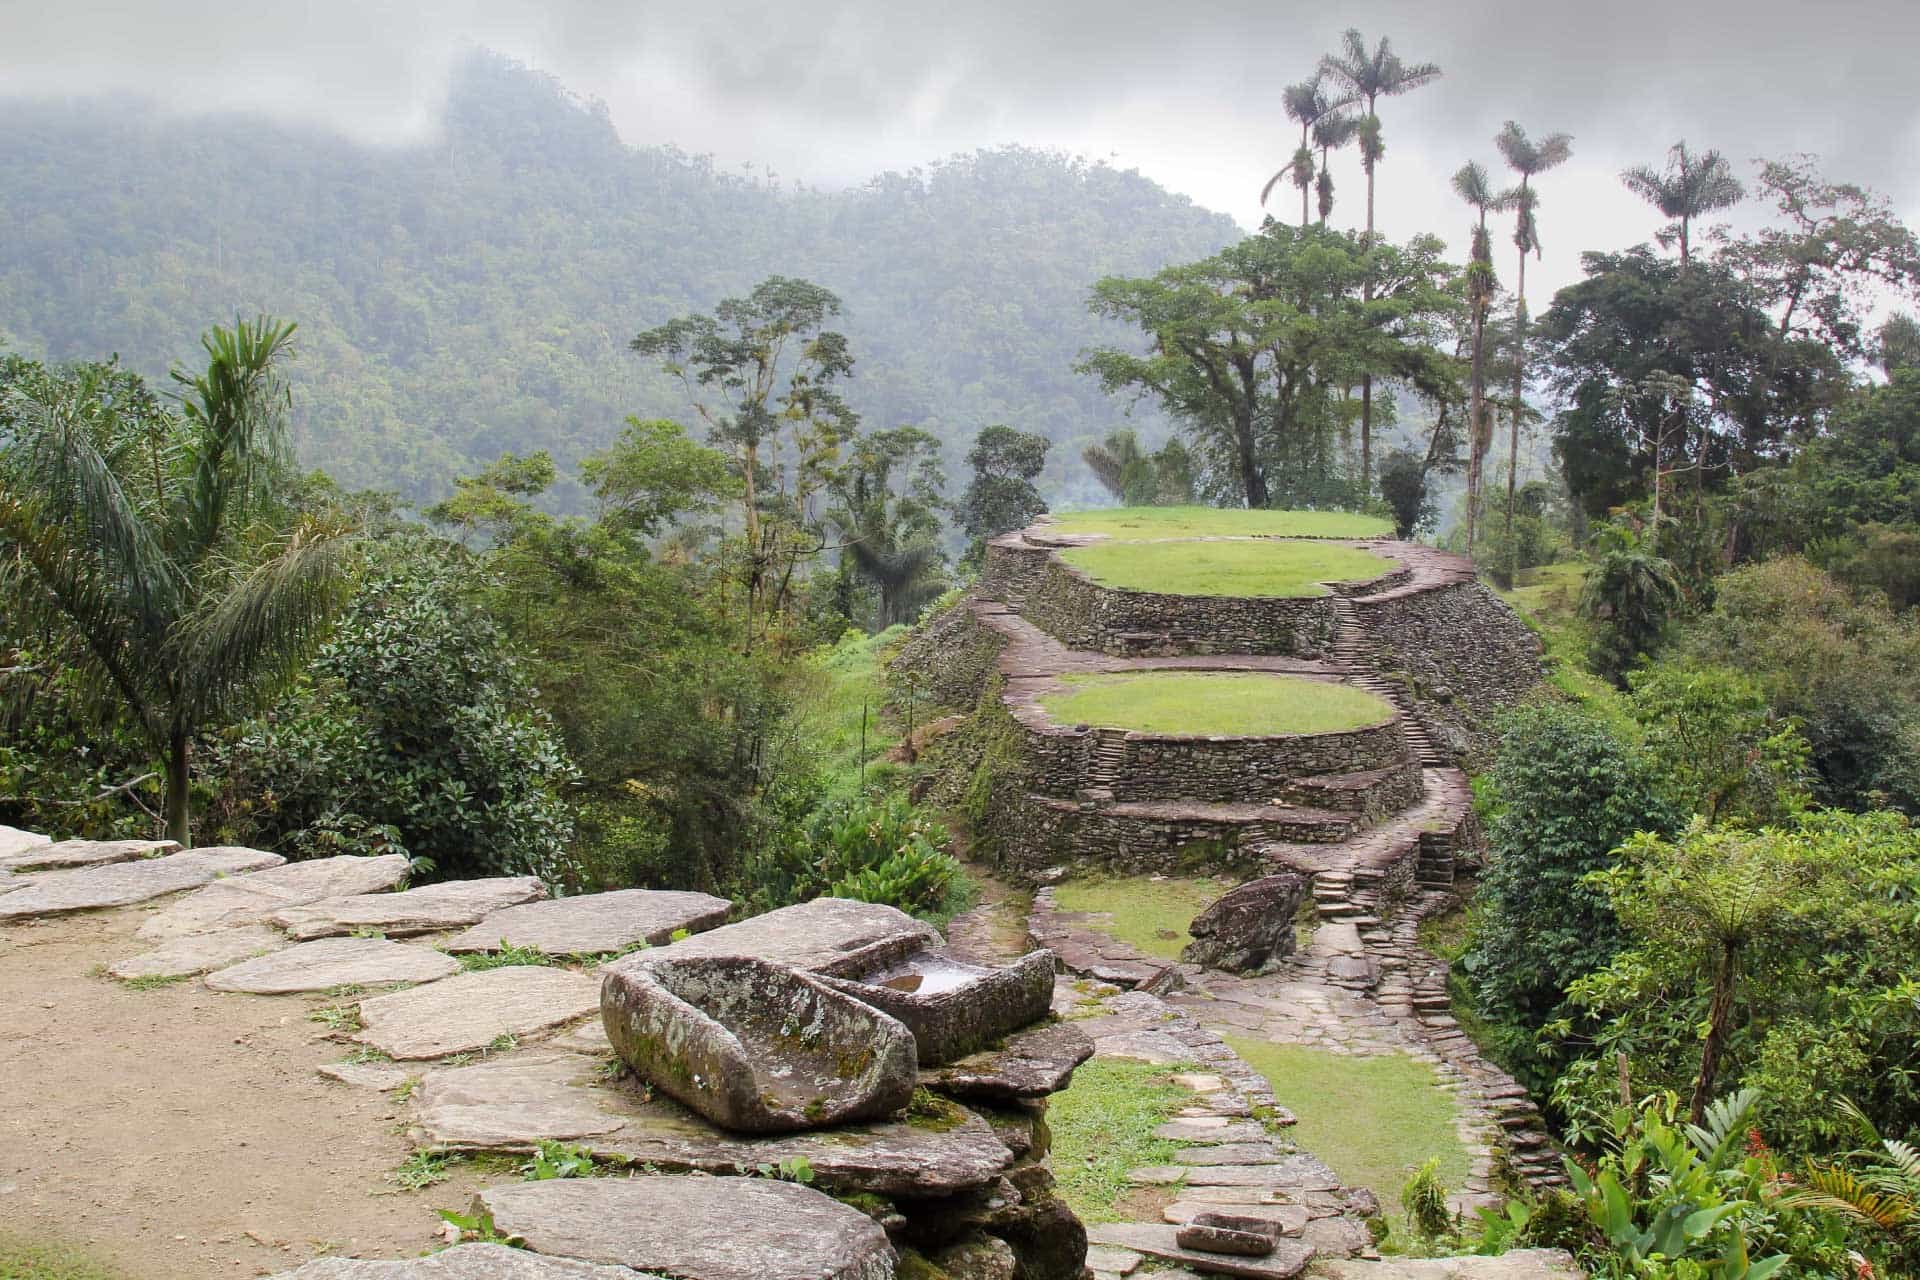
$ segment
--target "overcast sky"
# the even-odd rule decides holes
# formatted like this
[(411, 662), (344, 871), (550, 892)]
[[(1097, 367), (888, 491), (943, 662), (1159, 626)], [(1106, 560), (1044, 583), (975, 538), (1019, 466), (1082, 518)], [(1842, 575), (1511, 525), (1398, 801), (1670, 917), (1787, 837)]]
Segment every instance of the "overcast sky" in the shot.
[[(1290, 155), (1297, 132), (1279, 110), (1280, 87), (1307, 74), (1347, 25), (1390, 38), (1403, 57), (1440, 63), (1441, 82), (1385, 104), (1379, 218), (1390, 236), (1435, 229), (1460, 253), (1468, 214), (1447, 192), (1446, 177), (1466, 158), (1498, 165), (1491, 138), (1509, 117), (1536, 133), (1572, 132), (1575, 159), (1540, 181), (1544, 261), (1528, 270), (1535, 299), (1578, 275), (1577, 250), (1646, 240), (1659, 220), (1618, 185), (1618, 170), (1660, 159), (1674, 138), (1724, 151), (1748, 177), (1753, 156), (1817, 151), (1833, 176), (1881, 188), (1909, 222), (1920, 222), (1920, 107), (1912, 53), (1920, 44), (1920, 0), (1644, 0), (1302, 5), (1273, 0), (945, 0), (788, 0), (763, 6), (728, 0), (277, 0), (249, 6), (168, 0), (0, 0), (0, 93), (40, 97), (112, 90), (150, 93), (175, 109), (239, 108), (316, 121), (366, 139), (405, 140), (432, 130), (451, 63), (478, 44), (548, 70), (581, 95), (603, 99), (629, 143), (669, 143), (818, 185), (840, 185), (977, 146), (1016, 142), (1065, 148), (1142, 172), (1252, 227), (1263, 180)], [(1341, 222), (1362, 217), (1362, 179), (1352, 155), (1336, 159)], [(1279, 214), (1299, 206), (1279, 192)]]

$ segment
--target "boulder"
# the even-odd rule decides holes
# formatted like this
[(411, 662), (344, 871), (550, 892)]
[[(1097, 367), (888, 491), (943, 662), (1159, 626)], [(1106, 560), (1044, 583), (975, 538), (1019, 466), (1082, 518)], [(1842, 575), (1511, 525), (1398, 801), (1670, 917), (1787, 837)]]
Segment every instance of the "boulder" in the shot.
[(1195, 1215), (1185, 1224), (1176, 1228), (1176, 1242), (1183, 1249), (1248, 1257), (1266, 1257), (1274, 1252), (1281, 1233), (1271, 1223), (1261, 1218), (1218, 1212), (1204, 1212)]
[(1031, 952), (1009, 966), (992, 968), (967, 963), (936, 951), (921, 952), (851, 979), (822, 976), (822, 981), (903, 1023), (913, 1033), (921, 1066), (949, 1063), (1047, 1015), (1051, 1005), (1056, 965), (1052, 952), (1042, 949)]
[(619, 1265), (687, 1280), (892, 1280), (896, 1256), (883, 1229), (864, 1214), (810, 1188), (772, 1179), (640, 1177), (627, 1179), (575, 1179), (502, 1186), (480, 1192), (475, 1205), (490, 1213), (497, 1230), (523, 1238), (533, 1252)]
[(566, 1258), (552, 1258), (499, 1244), (473, 1242), (422, 1257), (394, 1260), (368, 1260), (331, 1257), (314, 1260), (292, 1271), (280, 1273), (268, 1280), (649, 1280), (627, 1267), (599, 1265)]
[[(118, 840), (114, 841), (70, 840), (53, 843), (41, 836), (40, 843), (19, 845), (11, 854), (0, 855), (0, 869), (15, 872), (63, 870), (112, 864), (159, 856), (180, 850), (180, 845), (173, 841)], [(30, 835), (11, 828), (0, 828), (0, 844), (4, 844), (4, 832), (15, 832), (15, 836)]]
[(1011, 1035), (1000, 1046), (971, 1055), (925, 1074), (927, 1085), (956, 1096), (995, 1099), (1040, 1098), (1067, 1088), (1075, 1069), (1093, 1055), (1094, 1044), (1081, 1028), (1067, 1021), (1037, 1027)]
[(406, 936), (469, 926), (504, 907), (545, 898), (546, 886), (535, 876), (514, 876), (444, 882), (398, 893), (365, 893), (327, 898), (276, 912), (271, 920), (298, 940), (367, 932)]
[(206, 985), (213, 990), (267, 995), (330, 990), (339, 987), (428, 982), (451, 975), (461, 969), (458, 961), (431, 948), (372, 938), (326, 938), (244, 961), (208, 975)]
[(1307, 880), (1296, 874), (1276, 873), (1236, 887), (1207, 907), (1188, 927), (1193, 939), (1182, 952), (1182, 960), (1209, 968), (1241, 972), (1256, 971), (1272, 959), (1283, 958), (1294, 950), (1296, 917), (1307, 890)]
[(899, 1021), (799, 970), (744, 957), (691, 957), (606, 974), (600, 1006), (607, 1034), (617, 1053), (646, 1080), (726, 1129), (752, 1133), (786, 1132), (884, 1116), (906, 1108), (915, 1087), (915, 1047), (911, 1033)]
[(819, 974), (843, 977), (871, 971), (942, 943), (935, 929), (892, 907), (836, 898), (822, 898), (780, 909), (613, 962), (610, 971), (693, 957), (752, 957)]
[(294, 862), (236, 880), (217, 881), (156, 912), (143, 922), (136, 936), (151, 942), (244, 925), (264, 924), (278, 911), (324, 899), (372, 893), (392, 888), (406, 879), (410, 864), (403, 854), (374, 856), (345, 855)]
[(362, 1000), (359, 1006), (363, 1029), (353, 1038), (398, 1059), (429, 1059), (486, 1048), (502, 1037), (528, 1035), (583, 1018), (597, 1006), (599, 984), (591, 975), (543, 966), (511, 966), (463, 974), (424, 986)]
[(286, 861), (277, 855), (238, 847), (213, 847), (159, 857), (41, 874), (25, 887), (0, 896), (0, 920), (51, 915), (130, 905), (210, 883), (217, 878), (277, 866)]
[(908, 1201), (948, 1196), (989, 1184), (1013, 1163), (1013, 1156), (983, 1118), (953, 1104), (939, 1115), (783, 1135), (733, 1135), (635, 1080), (606, 1080), (597, 1063), (577, 1054), (559, 1053), (541, 1056), (523, 1054), (464, 1067), (430, 1070), (413, 1096), (412, 1137), (415, 1144), (447, 1151), (525, 1153), (547, 1140), (580, 1144), (604, 1160), (647, 1164), (664, 1171), (739, 1174), (801, 1158), (811, 1165), (817, 1186), (835, 1193), (869, 1193)]
[(113, 963), (107, 970), (112, 977), (124, 979), (186, 977), (231, 965), (239, 961), (273, 952), (290, 945), (283, 935), (265, 926), (252, 925), (173, 939), (150, 951)]
[(592, 955), (622, 951), (637, 944), (663, 946), (680, 930), (695, 935), (723, 924), (732, 906), (731, 900), (697, 892), (633, 889), (526, 903), (496, 911), (445, 944), (448, 952), (493, 952), (507, 947), (535, 949), (550, 955)]

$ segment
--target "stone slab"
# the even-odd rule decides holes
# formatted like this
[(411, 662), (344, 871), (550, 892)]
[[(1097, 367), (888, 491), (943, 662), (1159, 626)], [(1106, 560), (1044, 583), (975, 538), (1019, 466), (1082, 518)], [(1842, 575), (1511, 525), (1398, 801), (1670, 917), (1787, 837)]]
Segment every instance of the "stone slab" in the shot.
[[(130, 840), (112, 841), (72, 840), (54, 843), (43, 840), (38, 845), (27, 845), (0, 857), (0, 870), (16, 872), (62, 870), (127, 862), (139, 859), (156, 857), (179, 850), (180, 844), (171, 840), (149, 841)], [(0, 828), (0, 847), (5, 845), (5, 833), (17, 831), (12, 828)]]
[(499, 951), (505, 947), (532, 948), (550, 955), (591, 955), (622, 951), (637, 944), (665, 946), (679, 930), (695, 935), (724, 924), (733, 903), (728, 899), (697, 892), (632, 889), (526, 903), (496, 911), (445, 944), (452, 953)]
[(1121, 1276), (1129, 1275), (1139, 1267), (1143, 1260), (1142, 1255), (1132, 1251), (1111, 1246), (1093, 1245), (1088, 1248), (1085, 1265), (1095, 1272)]
[(265, 923), (281, 910), (329, 898), (372, 893), (390, 889), (406, 880), (410, 863), (403, 854), (372, 856), (347, 855), (293, 862), (239, 879), (216, 882), (151, 914), (136, 933), (142, 940), (158, 941), (242, 925)]
[(1176, 1163), (1192, 1165), (1261, 1165), (1274, 1163), (1287, 1153), (1264, 1141), (1241, 1143), (1227, 1143), (1189, 1147), (1182, 1150), (1175, 1157)]
[(1291, 1204), (1234, 1203), (1229, 1205), (1214, 1201), (1194, 1199), (1184, 1195), (1162, 1211), (1162, 1217), (1168, 1224), (1183, 1225), (1203, 1214), (1230, 1212), (1235, 1216), (1260, 1219), (1271, 1224), (1282, 1235), (1299, 1236), (1308, 1224), (1311, 1216), (1306, 1206)]
[(463, 974), (427, 985), (360, 1001), (362, 1030), (353, 1038), (398, 1059), (427, 1059), (483, 1049), (501, 1037), (528, 1035), (580, 1019), (599, 1008), (600, 981), (597, 976), (545, 966), (511, 966)]
[(320, 1065), (316, 1070), (321, 1077), (350, 1086), (385, 1091), (398, 1088), (414, 1076), (406, 1067), (391, 1063), (342, 1061)]
[(1268, 1134), (1259, 1122), (1232, 1119), (1225, 1116), (1206, 1116), (1175, 1119), (1159, 1126), (1153, 1132), (1154, 1136), (1168, 1141), (1210, 1143), (1240, 1143), (1264, 1141)]
[(866, 1192), (897, 1198), (939, 1197), (986, 1185), (1013, 1164), (1012, 1153), (982, 1118), (959, 1107), (941, 1123), (883, 1122), (797, 1134), (758, 1136), (729, 1134), (630, 1078), (608, 1082), (594, 1061), (574, 1053), (518, 1055), (503, 1060), (428, 1072), (413, 1096), (412, 1140), (428, 1148), (480, 1152), (529, 1153), (545, 1140), (583, 1144), (601, 1158), (645, 1162), (665, 1171), (737, 1174), (798, 1157), (812, 1164), (816, 1185), (833, 1192)]
[(125, 906), (201, 886), (218, 878), (278, 866), (286, 861), (278, 855), (237, 847), (212, 847), (153, 858), (42, 874), (26, 887), (0, 896), (0, 921)]
[(268, 995), (330, 990), (338, 987), (430, 982), (460, 971), (459, 961), (431, 948), (379, 939), (350, 937), (324, 939), (297, 945), (211, 973), (205, 981), (212, 990)]
[(1469, 1256), (1415, 1259), (1398, 1257), (1378, 1260), (1323, 1260), (1315, 1270), (1330, 1280), (1579, 1280), (1584, 1274), (1566, 1251), (1555, 1249), (1522, 1249), (1491, 1257)]
[(594, 1017), (553, 1037), (550, 1043), (555, 1047), (578, 1053), (599, 1055), (612, 1054), (614, 1050), (606, 1031), (603, 1018)]
[(1188, 1169), (1187, 1183), (1192, 1186), (1274, 1186), (1294, 1191), (1333, 1190), (1339, 1186), (1338, 1180), (1331, 1170), (1315, 1158), (1304, 1155), (1288, 1155), (1273, 1163), (1250, 1165), (1215, 1165), (1193, 1166)]
[(854, 977), (941, 943), (940, 934), (930, 926), (892, 907), (834, 898), (823, 898), (776, 910), (659, 948), (616, 960), (611, 967), (650, 964), (662, 958), (748, 956), (836, 977)]
[(1093, 1055), (1094, 1044), (1080, 1027), (1064, 1022), (1020, 1031), (1006, 1038), (1002, 1045), (958, 1060), (946, 1066), (924, 1072), (922, 1078), (927, 1085), (953, 1095), (991, 1099), (1043, 1097), (1066, 1088), (1075, 1069)]
[(186, 977), (226, 967), (247, 959), (282, 949), (290, 945), (287, 939), (275, 930), (259, 925), (250, 925), (173, 939), (151, 950), (113, 963), (108, 969), (109, 975), (122, 979)]
[(1143, 1223), (1112, 1223), (1088, 1227), (1089, 1242), (1128, 1249), (1157, 1260), (1186, 1266), (1212, 1274), (1249, 1278), (1253, 1280), (1290, 1280), (1301, 1273), (1314, 1258), (1312, 1249), (1296, 1240), (1280, 1239), (1272, 1253), (1264, 1257), (1241, 1257), (1182, 1249), (1176, 1238), (1179, 1229), (1171, 1225)]
[(406, 936), (470, 926), (501, 908), (545, 898), (547, 890), (537, 877), (523, 876), (450, 881), (396, 893), (369, 893), (327, 898), (277, 912), (271, 919), (298, 941), (362, 932), (376, 932), (394, 936)]
[(53, 843), (50, 836), (0, 824), (0, 865), (17, 855)]
[(315, 1260), (292, 1271), (280, 1273), (268, 1280), (646, 1280), (641, 1274), (625, 1267), (599, 1265), (566, 1258), (553, 1258), (498, 1244), (469, 1243), (423, 1257), (394, 1260), (367, 1260), (332, 1257)]
[(892, 1280), (896, 1257), (883, 1229), (865, 1214), (808, 1187), (769, 1179), (644, 1177), (631, 1179), (572, 1179), (496, 1187), (482, 1192), (475, 1201), (491, 1213), (497, 1229), (524, 1238), (531, 1251), (662, 1273), (683, 1280)]

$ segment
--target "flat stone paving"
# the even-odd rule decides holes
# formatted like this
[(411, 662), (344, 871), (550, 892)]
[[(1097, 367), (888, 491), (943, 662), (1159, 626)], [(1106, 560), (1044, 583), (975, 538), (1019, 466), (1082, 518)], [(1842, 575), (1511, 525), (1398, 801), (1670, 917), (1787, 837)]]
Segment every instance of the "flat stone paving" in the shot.
[(534, 949), (550, 955), (589, 955), (619, 952), (637, 944), (662, 947), (679, 931), (698, 934), (724, 924), (733, 904), (731, 900), (697, 892), (633, 889), (533, 902), (498, 910), (444, 944), (449, 953), (492, 952), (509, 947)]
[(259, 924), (175, 938), (153, 949), (110, 964), (108, 971), (111, 976), (124, 980), (186, 977), (226, 967), (240, 961), (287, 947), (290, 941), (277, 931)]
[(269, 1280), (647, 1280), (642, 1274), (626, 1267), (598, 1265), (565, 1258), (548, 1257), (499, 1244), (471, 1243), (419, 1258), (386, 1261), (343, 1258), (322, 1258), (278, 1275)]
[(546, 887), (536, 876), (514, 876), (444, 882), (398, 893), (370, 893), (328, 898), (276, 912), (271, 920), (298, 941), (359, 932), (378, 932), (400, 937), (471, 926), (496, 910), (546, 897)]
[(16, 828), (2, 828), (0, 832), (16, 832), (14, 852), (0, 856), (0, 870), (20, 872), (68, 869), (131, 861), (177, 851), (181, 847), (176, 842), (131, 840), (115, 841), (71, 840), (54, 843), (43, 839), (38, 845), (21, 844)]
[(940, 934), (929, 925), (889, 906), (832, 898), (823, 898), (776, 910), (614, 962), (612, 967), (649, 964), (664, 958), (749, 956), (837, 977), (854, 977), (941, 943)]
[(222, 877), (281, 865), (286, 860), (278, 855), (236, 847), (215, 847), (141, 860), (42, 873), (25, 887), (0, 896), (0, 921), (125, 906), (204, 885)]
[(418, 987), (360, 1001), (361, 1030), (354, 1038), (399, 1060), (429, 1059), (486, 1049), (502, 1038), (529, 1035), (579, 1020), (599, 1009), (600, 976), (551, 967), (519, 965), (467, 973)]
[(373, 938), (325, 938), (285, 948), (208, 974), (206, 986), (218, 991), (271, 995), (330, 990), (339, 987), (431, 982), (460, 971), (459, 961), (432, 948)]
[(406, 880), (410, 863), (403, 854), (372, 856), (345, 855), (296, 862), (212, 884), (158, 910), (143, 922), (136, 936), (152, 942), (242, 925), (266, 923), (277, 911), (330, 898), (373, 893), (390, 889)]

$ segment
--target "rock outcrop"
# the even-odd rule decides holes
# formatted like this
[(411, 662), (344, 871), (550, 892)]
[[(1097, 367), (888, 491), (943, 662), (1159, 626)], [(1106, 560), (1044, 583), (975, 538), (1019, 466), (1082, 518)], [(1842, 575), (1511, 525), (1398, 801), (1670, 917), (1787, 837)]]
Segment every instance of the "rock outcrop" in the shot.
[(1285, 957), (1294, 951), (1296, 919), (1308, 892), (1306, 879), (1296, 874), (1280, 873), (1250, 881), (1231, 890), (1202, 911), (1187, 927), (1194, 940), (1184, 948), (1181, 959), (1204, 967), (1237, 972), (1255, 972), (1271, 960)]

